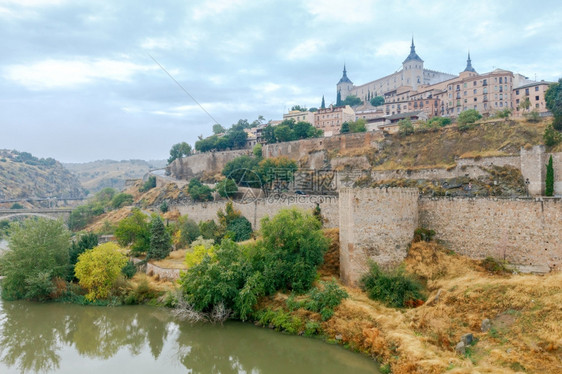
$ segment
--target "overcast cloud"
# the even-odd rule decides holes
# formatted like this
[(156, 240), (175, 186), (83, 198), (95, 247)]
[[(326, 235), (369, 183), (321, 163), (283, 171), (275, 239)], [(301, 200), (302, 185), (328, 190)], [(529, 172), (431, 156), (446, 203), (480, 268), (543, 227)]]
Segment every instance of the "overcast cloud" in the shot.
[(317, 108), (325, 94), (327, 104), (335, 101), (335, 88), (345, 61), (350, 79), (358, 85), (399, 70), (409, 51), (410, 38), (414, 33), (417, 53), (424, 59), (426, 68), (456, 74), (464, 69), (468, 49), (476, 70), (481, 73), (501, 68), (521, 73), (533, 79), (555, 81), (562, 76), (562, 3), (558, 1), (437, 1), (339, 0), (277, 1), (269, 0), (161, 1), (15, 0), (0, 0), (0, 148), (15, 149), (68, 162), (89, 161), (99, 159), (165, 159), (172, 144), (183, 141), (193, 144), (199, 135), (209, 136), (214, 121), (152, 60), (151, 55), (222, 125), (229, 126), (242, 118), (252, 121), (262, 114), (267, 119), (279, 119), (294, 104)]

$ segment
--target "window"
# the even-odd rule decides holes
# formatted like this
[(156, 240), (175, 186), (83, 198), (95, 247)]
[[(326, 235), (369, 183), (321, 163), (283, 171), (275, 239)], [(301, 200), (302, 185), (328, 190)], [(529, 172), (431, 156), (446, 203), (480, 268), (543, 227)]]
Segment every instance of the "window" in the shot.
[(473, 92), (473, 94), (477, 94), (477, 89), (474, 89)]
[(499, 83), (502, 84), (503, 83), (502, 78), (503, 77), (499, 77)]
[(467, 96), (467, 91), (464, 91), (464, 96)]
[(539, 91), (539, 87), (537, 85), (535, 88), (535, 91)]
[(474, 101), (475, 102), (477, 102), (477, 98), (475, 96)]
[(463, 88), (466, 88), (467, 87), (467, 83), (466, 82), (463, 84)]
[(516, 99), (516, 104), (519, 104), (520, 103), (520, 99)]
[(515, 91), (516, 95), (519, 95), (519, 90), (517, 90)]
[(473, 81), (473, 86), (476, 86), (477, 85), (477, 81)]
[(535, 97), (536, 101), (539, 101), (539, 96), (537, 96)]
[(536, 103), (535, 107), (538, 108), (539, 108), (539, 103)]
[(528, 95), (529, 95), (529, 88), (526, 88), (525, 90), (525, 94)]

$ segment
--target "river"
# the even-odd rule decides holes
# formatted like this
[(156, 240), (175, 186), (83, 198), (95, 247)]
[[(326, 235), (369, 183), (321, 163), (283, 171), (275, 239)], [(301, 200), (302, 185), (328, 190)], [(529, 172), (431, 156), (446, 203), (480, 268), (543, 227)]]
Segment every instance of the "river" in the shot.
[(348, 373), (379, 373), (376, 365), (371, 359), (315, 339), (286, 335), (248, 324), (229, 322), (222, 325), (193, 325), (175, 321), (166, 310), (148, 306), (99, 307), (54, 303), (41, 303), (0, 301), (0, 374), (33, 372), (54, 373), (120, 373), (271, 373), (275, 374)]

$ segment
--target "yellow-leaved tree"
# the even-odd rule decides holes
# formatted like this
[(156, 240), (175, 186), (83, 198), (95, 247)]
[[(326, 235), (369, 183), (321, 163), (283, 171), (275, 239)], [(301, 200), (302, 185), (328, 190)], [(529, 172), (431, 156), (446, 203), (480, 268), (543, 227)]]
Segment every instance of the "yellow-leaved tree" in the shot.
[(93, 300), (107, 298), (114, 283), (121, 273), (122, 268), (126, 265), (127, 259), (125, 255), (119, 251), (119, 245), (110, 242), (102, 244), (81, 254), (75, 267), (75, 273), (80, 285), (89, 291), (85, 296), (88, 300), (93, 301)]

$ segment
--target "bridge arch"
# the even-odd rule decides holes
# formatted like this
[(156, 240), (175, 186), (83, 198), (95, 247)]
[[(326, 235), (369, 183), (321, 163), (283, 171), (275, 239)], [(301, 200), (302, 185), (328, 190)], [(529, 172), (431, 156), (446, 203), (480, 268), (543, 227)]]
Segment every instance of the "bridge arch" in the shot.
[(53, 220), (57, 220), (61, 217), (54, 217), (50, 215), (46, 214), (29, 212), (21, 212), (19, 213), (15, 213), (7, 215), (4, 215), (0, 216), (0, 220), (5, 220), (20, 216), (33, 216), (45, 218)]

